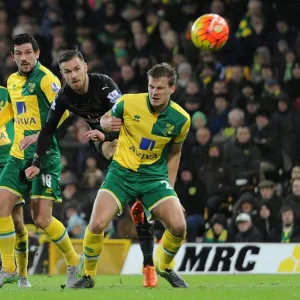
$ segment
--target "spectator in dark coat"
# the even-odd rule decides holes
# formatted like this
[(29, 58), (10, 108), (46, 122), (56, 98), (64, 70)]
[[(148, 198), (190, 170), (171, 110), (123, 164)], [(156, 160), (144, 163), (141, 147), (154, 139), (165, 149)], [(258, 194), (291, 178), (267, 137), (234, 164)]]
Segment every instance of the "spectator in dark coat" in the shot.
[(292, 193), (290, 194), (284, 199), (283, 204), (284, 207), (290, 207), (294, 212), (299, 219), (300, 215), (300, 178), (295, 178), (294, 180), (293, 178), (291, 185), (292, 189)]
[(206, 204), (206, 192), (204, 184), (198, 180), (191, 171), (187, 170), (183, 170), (180, 175), (181, 179), (176, 184), (176, 191), (181, 201), (181, 203), (185, 209), (186, 218), (187, 226), (187, 238), (186, 236), (188, 242), (195, 242), (197, 236), (199, 231), (200, 227), (204, 225), (204, 211)]
[(250, 126), (251, 126), (255, 123), (256, 117), (260, 107), (259, 102), (256, 96), (249, 96), (246, 101), (245, 120), (245, 125)]
[(244, 213), (240, 213), (235, 220), (236, 225), (238, 230), (237, 234), (235, 236), (235, 242), (240, 243), (258, 243), (263, 242), (263, 236), (261, 232), (253, 225), (251, 218), (248, 214)]
[(269, 236), (268, 242), (284, 243), (299, 243), (300, 241), (300, 232), (299, 227), (295, 222), (295, 218), (296, 218), (294, 210), (290, 207), (286, 206), (288, 207), (283, 207), (281, 214), (281, 217), (282, 223), (281, 227), (277, 229), (273, 229)]
[(227, 201), (228, 197), (232, 195), (232, 181), (230, 176), (230, 172), (227, 166), (224, 162), (222, 156), (220, 146), (214, 144), (210, 146), (208, 154), (209, 155), (208, 162), (199, 170), (198, 174), (198, 178), (203, 181), (206, 187), (207, 193), (207, 205), (209, 217), (213, 215), (221, 210), (221, 204)]
[(223, 95), (221, 94), (216, 96), (215, 97), (214, 102), (214, 106), (208, 116), (208, 126), (213, 135), (219, 133), (221, 129), (223, 129), (229, 125), (228, 122), (229, 105), (229, 101), (228, 100), (227, 95)]
[(201, 128), (197, 130), (196, 135), (196, 140), (195, 144), (190, 151), (190, 155), (185, 159), (189, 162), (189, 166), (193, 169), (199, 172), (199, 169), (204, 166), (203, 165), (207, 163), (208, 159), (208, 151), (211, 144), (211, 134), (208, 128)]
[(282, 89), (278, 81), (274, 79), (271, 79), (266, 81), (265, 88), (261, 96), (261, 109), (266, 111), (269, 113), (276, 111), (279, 97), (286, 96), (286, 94)]
[(254, 179), (258, 177), (259, 166), (259, 162), (260, 156), (259, 149), (252, 143), (250, 131), (248, 127), (238, 127), (236, 134), (236, 139), (230, 142), (226, 148), (225, 152), (225, 156), (228, 164), (232, 171), (235, 184), (238, 189), (241, 187), (246, 185), (249, 186), (253, 185)]
[(274, 216), (278, 221), (279, 217), (279, 212), (282, 205), (282, 198), (276, 195), (274, 187), (275, 187), (274, 182), (270, 180), (264, 180), (260, 182), (259, 182), (258, 186), (259, 190), (259, 194), (260, 198), (259, 201), (261, 205), (267, 205), (271, 212), (272, 216)]
[(290, 99), (285, 96), (279, 98), (277, 107), (277, 111), (273, 115), (271, 120), (276, 128), (279, 135), (280, 145), (283, 152), (283, 158), (287, 158), (283, 160), (286, 171), (290, 171), (292, 167), (296, 161), (296, 143), (297, 139), (296, 132), (297, 121), (296, 118), (297, 116), (292, 109)]
[(259, 221), (257, 225), (258, 228), (263, 235), (264, 242), (265, 241), (267, 241), (270, 234), (273, 230), (277, 228), (278, 222), (278, 218), (277, 218), (273, 215), (270, 206), (267, 204), (265, 203), (260, 206), (259, 215)]
[(260, 180), (264, 180), (266, 175), (264, 174), (267, 172), (272, 172), (281, 166), (281, 152), (280, 145), (278, 137), (278, 133), (276, 129), (273, 125), (269, 120), (269, 116), (268, 112), (264, 111), (259, 111), (256, 117), (256, 123), (252, 126), (251, 131), (252, 135), (252, 139), (255, 145), (257, 145), (260, 151), (261, 156), (260, 169)]

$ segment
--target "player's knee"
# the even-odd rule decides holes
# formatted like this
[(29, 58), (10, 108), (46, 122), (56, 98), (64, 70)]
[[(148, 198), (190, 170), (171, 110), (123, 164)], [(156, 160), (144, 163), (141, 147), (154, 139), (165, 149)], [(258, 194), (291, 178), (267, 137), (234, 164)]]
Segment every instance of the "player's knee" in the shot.
[(47, 228), (51, 222), (52, 218), (51, 214), (50, 216), (41, 214), (42, 215), (37, 215), (33, 214), (32, 217), (33, 220), (36, 225), (37, 226), (43, 230)]
[(107, 226), (107, 225), (103, 220), (99, 219), (95, 220), (91, 220), (89, 224), (89, 229), (92, 233), (97, 234), (99, 234), (103, 232)]
[(177, 223), (173, 224), (172, 225), (169, 229), (171, 233), (175, 236), (180, 237), (185, 237), (187, 228), (186, 227), (186, 223), (184, 222), (175, 222)]

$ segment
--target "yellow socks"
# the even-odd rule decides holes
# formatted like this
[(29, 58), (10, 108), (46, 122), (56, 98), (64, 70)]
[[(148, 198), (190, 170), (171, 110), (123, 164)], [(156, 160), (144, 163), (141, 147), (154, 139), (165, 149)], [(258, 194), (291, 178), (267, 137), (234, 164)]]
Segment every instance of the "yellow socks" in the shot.
[(63, 254), (65, 257), (67, 265), (72, 266), (77, 266), (79, 262), (79, 257), (77, 253), (75, 251), (72, 245), (68, 234), (66, 229), (62, 223), (55, 218), (54, 217), (49, 225), (44, 231), (57, 246)]
[(99, 259), (103, 244), (104, 235), (103, 231), (101, 234), (95, 234), (90, 231), (87, 226), (85, 232), (83, 244), (83, 250), (85, 269), (85, 275), (89, 275), (93, 278), (97, 277), (96, 276), (97, 266), (98, 259)]
[(172, 267), (171, 265), (174, 257), (180, 248), (183, 242), (184, 238), (185, 237), (177, 237), (172, 234), (169, 230), (165, 230), (165, 231), (162, 238), (162, 245), (161, 243), (162, 250), (159, 254), (158, 265), (159, 270), (171, 269)]
[(15, 263), (14, 250), (16, 238), (14, 224), (11, 216), (7, 216), (9, 217), (0, 217), (0, 251), (2, 258), (2, 268), (5, 272), (9, 272), (10, 273), (15, 272), (16, 268)]
[(25, 277), (28, 278), (27, 268), (28, 264), (28, 231), (25, 225), (23, 229), (20, 233), (16, 233), (15, 254), (18, 271), (19, 276)]

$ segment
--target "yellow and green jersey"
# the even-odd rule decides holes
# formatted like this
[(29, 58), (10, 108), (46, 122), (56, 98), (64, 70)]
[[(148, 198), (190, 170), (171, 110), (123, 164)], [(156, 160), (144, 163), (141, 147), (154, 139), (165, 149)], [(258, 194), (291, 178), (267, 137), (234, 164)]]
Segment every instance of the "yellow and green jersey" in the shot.
[(110, 111), (110, 115), (123, 119), (124, 123), (120, 131), (119, 140), (112, 164), (117, 163), (123, 167), (139, 173), (152, 174), (168, 174), (167, 162), (170, 148), (173, 143), (182, 143), (185, 139), (190, 127), (190, 118), (187, 112), (177, 104), (170, 100), (169, 104), (163, 112), (159, 113), (153, 112), (151, 106), (148, 94), (144, 93), (142, 94), (125, 94), (119, 99)]
[[(54, 74), (38, 62), (31, 73), (26, 76), (21, 74), (18, 72), (14, 73), (8, 78), (7, 87), (10, 96), (6, 104), (0, 114), (0, 126), (5, 124), (14, 119), (14, 140), (10, 154), (11, 155), (19, 159), (29, 159), (33, 158), (35, 148), (34, 144), (22, 152), (19, 148), (20, 143), (24, 137), (38, 133), (46, 121), (51, 104), (60, 88), (60, 81)], [(57, 136), (55, 135), (52, 139), (51, 147), (49, 149), (51, 155), (60, 155)], [(62, 119), (66, 118), (68, 114), (67, 112)]]
[[(13, 125), (13, 121), (11, 121), (7, 123), (7, 124), (0, 127), (0, 166), (4, 166), (6, 162), (7, 162), (11, 147), (14, 137)], [(8, 102), (9, 96), (8, 92), (6, 88), (0, 86), (0, 112), (4, 107), (7, 102)]]

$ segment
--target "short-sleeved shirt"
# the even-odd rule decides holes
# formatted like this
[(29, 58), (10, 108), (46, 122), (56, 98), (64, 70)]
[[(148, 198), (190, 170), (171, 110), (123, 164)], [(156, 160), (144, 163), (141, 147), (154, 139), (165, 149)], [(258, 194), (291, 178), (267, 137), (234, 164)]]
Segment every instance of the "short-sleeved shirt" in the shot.
[[(20, 151), (19, 146), (21, 141), (24, 137), (38, 133), (42, 128), (46, 121), (50, 107), (60, 89), (60, 81), (54, 74), (38, 62), (37, 63), (32, 72), (27, 75), (20, 74), (19, 72), (14, 73), (8, 78), (7, 87), (10, 97), (8, 105), (10, 105), (10, 111), (12, 111), (12, 117), (14, 120), (14, 131), (15, 135), (13, 144), (11, 150), (11, 155), (19, 159), (29, 159), (33, 158), (35, 147), (35, 145), (31, 145), (25, 150)], [(54, 155), (60, 155), (57, 136), (55, 135), (51, 140), (51, 146), (49, 150)]]
[(176, 103), (170, 100), (168, 105), (165, 110), (159, 113), (153, 112), (150, 102), (148, 93), (142, 93), (140, 94), (125, 94), (115, 104), (110, 111), (110, 115), (123, 119), (124, 123), (120, 131), (119, 140), (117, 148), (112, 163), (116, 162), (123, 167), (139, 173), (148, 174), (168, 174), (167, 161), (170, 148), (173, 143), (182, 143), (186, 137), (190, 127), (190, 117), (188, 113)]

